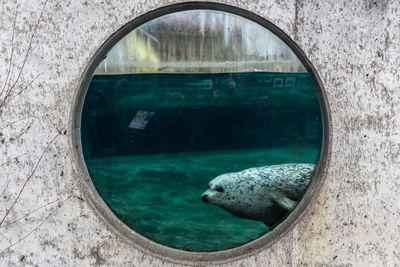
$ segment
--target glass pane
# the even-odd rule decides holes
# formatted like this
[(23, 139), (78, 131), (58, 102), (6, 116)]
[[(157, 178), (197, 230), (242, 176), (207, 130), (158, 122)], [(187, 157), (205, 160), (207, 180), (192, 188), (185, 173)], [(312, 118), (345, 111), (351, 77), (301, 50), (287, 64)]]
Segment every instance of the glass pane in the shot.
[(287, 216), (301, 198), (309, 183), (320, 152), (322, 141), (322, 122), (317, 93), (306, 69), (288, 46), (269, 30), (250, 20), (226, 12), (209, 10), (192, 10), (173, 13), (152, 20), (135, 29), (118, 42), (99, 65), (90, 83), (84, 103), (81, 124), (82, 150), (87, 167), (95, 187), (110, 209), (128, 226), (138, 233), (156, 242), (174, 248), (191, 251), (217, 251), (239, 246), (268, 233)]

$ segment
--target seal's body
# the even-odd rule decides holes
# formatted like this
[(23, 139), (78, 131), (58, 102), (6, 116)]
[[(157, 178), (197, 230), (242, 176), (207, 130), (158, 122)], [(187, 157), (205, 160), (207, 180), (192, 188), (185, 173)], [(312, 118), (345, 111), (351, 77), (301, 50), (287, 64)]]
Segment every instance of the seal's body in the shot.
[(220, 206), (227, 211), (236, 216), (247, 219), (261, 221), (270, 227), (280, 220), (289, 210), (291, 210), (300, 199), (309, 183), (315, 164), (282, 164), (263, 167), (250, 168), (239, 172), (222, 174), (210, 181), (208, 188), (202, 195), (202, 200), (208, 203)]

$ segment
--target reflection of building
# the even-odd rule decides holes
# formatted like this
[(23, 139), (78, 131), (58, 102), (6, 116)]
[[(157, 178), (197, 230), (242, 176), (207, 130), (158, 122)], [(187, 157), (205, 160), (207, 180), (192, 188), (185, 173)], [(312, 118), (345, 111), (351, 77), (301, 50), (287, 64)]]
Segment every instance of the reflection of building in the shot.
[(272, 73), (267, 73), (263, 75), (262, 74), (258, 75), (257, 79), (257, 83), (260, 84), (264, 84), (271, 87), (275, 88), (279, 88), (284, 87), (288, 88), (296, 86), (300, 87), (309, 85), (310, 81), (310, 80), (300, 76), (295, 77), (290, 75), (290, 74), (281, 75)]
[(196, 11), (188, 11), (164, 16), (144, 24), (127, 35), (111, 49), (107, 56), (97, 70), (96, 74), (117, 74), (163, 72), (183, 72), (187, 73), (200, 72), (236, 72), (257, 71), (286, 72), (306, 72), (302, 64), (288, 46), (268, 30), (253, 22), (238, 16), (224, 12), (214, 11), (198, 10)]
[(195, 88), (201, 90), (211, 90), (213, 87), (213, 80), (211, 79), (206, 79), (204, 80), (200, 80), (191, 82), (187, 82), (186, 85), (191, 86), (193, 88)]

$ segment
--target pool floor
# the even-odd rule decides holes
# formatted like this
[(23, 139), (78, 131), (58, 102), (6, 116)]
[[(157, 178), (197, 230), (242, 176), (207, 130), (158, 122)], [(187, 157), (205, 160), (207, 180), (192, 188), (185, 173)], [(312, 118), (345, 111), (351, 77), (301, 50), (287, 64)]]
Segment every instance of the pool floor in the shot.
[(248, 242), (255, 239), (269, 231), (268, 227), (261, 222), (248, 220), (233, 216), (219, 207), (208, 204), (201, 201), (201, 195), (207, 188), (208, 182), (222, 173), (233, 172), (253, 167), (296, 162), (301, 163), (315, 163), (319, 155), (319, 147), (309, 146), (289, 146), (272, 148), (244, 150), (218, 151), (210, 151), (117, 157), (97, 158), (86, 162), (94, 184), (103, 199), (114, 213), (127, 225), (137, 232), (156, 242), (171, 247), (191, 251), (215, 251), (228, 249)]

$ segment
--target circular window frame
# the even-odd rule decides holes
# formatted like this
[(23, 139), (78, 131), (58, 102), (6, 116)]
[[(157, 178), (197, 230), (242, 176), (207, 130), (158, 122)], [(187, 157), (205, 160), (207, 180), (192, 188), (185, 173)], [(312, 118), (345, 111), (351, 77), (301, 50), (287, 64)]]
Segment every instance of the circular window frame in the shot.
[[(97, 212), (114, 232), (136, 248), (159, 258), (172, 262), (189, 264), (212, 263), (224, 263), (247, 257), (269, 246), (290, 230), (304, 213), (307, 207), (319, 190), (328, 167), (330, 151), (330, 118), (329, 105), (320, 79), (315, 69), (299, 46), (282, 30), (264, 18), (246, 10), (221, 3), (201, 2), (186, 2), (166, 6), (150, 11), (143, 15), (137, 17), (120, 28), (103, 43), (90, 60), (79, 81), (71, 112), (71, 141), (73, 153), (73, 163), (76, 173), (80, 178), (80, 184), (83, 192), (87, 198), (89, 203)], [(307, 70), (316, 89), (319, 101), (322, 120), (323, 136), (319, 160), (310, 184), (302, 198), (291, 213), (277, 226), (270, 232), (254, 240), (234, 248), (212, 252), (193, 252), (175, 249), (157, 243), (137, 233), (122, 222), (109, 208), (98, 193), (90, 177), (83, 157), (80, 132), (81, 116), (83, 105), (88, 88), (96, 68), (112, 47), (130, 32), (139, 26), (161, 16), (182, 11), (193, 10), (205, 10), (203, 9), (227, 12), (250, 20), (269, 30), (282, 40), (297, 56)]]

